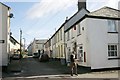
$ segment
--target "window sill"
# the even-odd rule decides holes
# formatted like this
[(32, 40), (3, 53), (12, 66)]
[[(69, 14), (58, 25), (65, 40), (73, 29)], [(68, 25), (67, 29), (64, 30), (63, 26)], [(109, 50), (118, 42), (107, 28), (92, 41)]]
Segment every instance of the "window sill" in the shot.
[(117, 58), (108, 58), (108, 60), (115, 60), (120, 59), (120, 57), (115, 57)]
[(71, 39), (67, 40), (68, 41)]
[(78, 34), (77, 36), (81, 35), (82, 34)]
[(117, 32), (107, 32), (110, 33), (119, 33)]
[(74, 39), (74, 37), (71, 38)]

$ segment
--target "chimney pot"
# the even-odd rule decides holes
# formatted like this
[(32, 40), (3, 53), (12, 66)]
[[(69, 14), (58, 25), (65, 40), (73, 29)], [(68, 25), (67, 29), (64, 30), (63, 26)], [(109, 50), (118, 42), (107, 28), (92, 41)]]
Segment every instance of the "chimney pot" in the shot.
[(78, 10), (79, 12), (82, 8), (86, 9), (86, 0), (78, 0)]

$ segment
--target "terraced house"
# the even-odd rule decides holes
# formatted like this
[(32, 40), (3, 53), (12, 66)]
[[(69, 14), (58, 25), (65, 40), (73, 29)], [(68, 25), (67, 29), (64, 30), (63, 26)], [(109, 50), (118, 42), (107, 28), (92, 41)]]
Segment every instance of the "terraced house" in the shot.
[[(79, 60), (78, 64), (82, 66), (92, 67), (90, 68), (93, 69), (109, 68), (113, 68), (120, 67), (118, 63), (120, 58), (119, 54), (118, 53), (118, 30), (119, 26), (118, 24), (120, 21), (120, 17), (117, 15), (120, 14), (120, 11), (112, 8), (106, 7), (104, 7), (100, 9), (93, 12), (88, 13), (84, 15), (78, 20), (72, 18), (66, 23), (65, 32), (66, 39), (67, 47), (66, 52), (67, 50), (67, 54), (69, 57), (70, 52), (74, 51), (77, 53), (77, 57)], [(71, 20), (74, 19), (73, 21), (77, 20), (76, 21), (76, 22), (71, 23)], [(82, 8), (81, 12), (83, 10)]]
[(53, 35), (45, 44), (45, 50), (48, 55), (52, 58), (61, 59), (65, 59), (65, 50), (64, 37), (64, 24), (61, 25), (61, 26)]
[(13, 54), (20, 54), (19, 51), (20, 47), (20, 43), (12, 36), (10, 36), (10, 53), (11, 57), (10, 55), (11, 58)]
[[(65, 21), (60, 27), (53, 35), (45, 44), (45, 50), (51, 58), (54, 58), (67, 61), (68, 59), (68, 54), (66, 52), (66, 46), (67, 44), (65, 42), (65, 29), (68, 25), (65, 24), (68, 22), (67, 18), (68, 20), (67, 16)], [(75, 17), (77, 21), (79, 18), (80, 17), (82, 17), (80, 16), (84, 14), (89, 11), (86, 10), (85, 12), (83, 11), (85, 13), (83, 13), (79, 11), (83, 8), (86, 8), (86, 4), (85, 0), (82, 1), (84, 2), (78, 2), (78, 11), (69, 19), (70, 21), (70, 19)], [(74, 16), (77, 15), (76, 17)]]
[(33, 42), (32, 41), (28, 47), (27, 46), (28, 50), (28, 54), (31, 55), (33, 55), (35, 53), (39, 53), (40, 52), (41, 53), (44, 49), (44, 43), (48, 40), (44, 39), (34, 39)]
[(118, 38), (119, 31), (118, 31), (120, 20), (120, 16), (119, 18), (120, 11), (109, 7), (104, 7), (95, 11), (91, 12), (89, 12), (86, 8), (86, 2), (79, 2), (78, 5), (78, 11), (71, 17), (65, 21), (62, 25), (55, 33), (50, 39), (51, 42), (49, 48), (51, 45), (52, 57), (55, 58), (59, 58), (62, 60), (63, 57), (68, 64), (70, 62), (69, 57), (72, 51), (75, 51), (77, 55), (78, 63), (78, 65), (83, 66), (89, 67), (92, 69), (112, 68), (120, 67), (119, 63), (118, 65), (120, 59), (120, 55), (118, 54), (119, 42), (119, 36)]

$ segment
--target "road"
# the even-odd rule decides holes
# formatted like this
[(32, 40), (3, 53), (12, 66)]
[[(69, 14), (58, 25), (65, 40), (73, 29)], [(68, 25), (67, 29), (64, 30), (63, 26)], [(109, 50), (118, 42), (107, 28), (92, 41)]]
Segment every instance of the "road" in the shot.
[[(12, 61), (12, 62), (8, 69), (8, 72), (3, 73), (3, 79), (1, 80), (49, 80), (47, 79), (52, 80), (56, 80), (57, 77), (57, 80), (67, 80), (65, 79), (70, 80), (78, 80), (80, 79), (78, 78), (82, 78), (79, 80), (117, 80), (119, 79), (116, 79), (117, 75), (115, 75), (119, 73), (113, 72), (107, 72), (100, 74), (99, 72), (97, 73), (93, 73), (89, 72), (89, 70), (81, 68), (79, 69), (78, 70), (79, 75), (77, 76), (73, 75), (75, 76), (70, 76), (70, 74), (69, 67), (60, 64), (60, 61), (55, 61), (43, 62), (39, 62), (38, 59), (35, 59), (31, 57), (27, 57), (29, 58), (25, 58), (21, 60), (16, 60)], [(98, 79), (99, 76), (100, 76), (102, 77)], [(109, 75), (111, 78), (109, 79)]]
[[(37, 59), (31, 57), (23, 59), (21, 61), (15, 60), (11, 63), (14, 63), (14, 65), (10, 66), (9, 70), (8, 75), (6, 73), (6, 75), (2, 75), (6, 77), (7, 76), (7, 77), (16, 76), (16, 77), (19, 76), (17, 77), (23, 76), (21, 77), (26, 76), (36, 76), (40, 75), (38, 76), (43, 75), (52, 75), (63, 74), (64, 73), (62, 69), (62, 68), (59, 67), (60, 64), (57, 64), (57, 61), (56, 63), (54, 62), (55, 63), (47, 62), (39, 62), (38, 59)], [(55, 64), (57, 65), (54, 65)]]
[(36, 75), (34, 76), (41, 75), (47, 75), (52, 74), (50, 75), (55, 74), (61, 74), (61, 72), (57, 70), (58, 69), (51, 67), (48, 63), (47, 65), (47, 61), (46, 63), (44, 62), (40, 62), (36, 59), (32, 58), (27, 58), (29, 59), (24, 59), (26, 60), (22, 61), (22, 66), (23, 74), (20, 76), (28, 76), (26, 75), (31, 76)]

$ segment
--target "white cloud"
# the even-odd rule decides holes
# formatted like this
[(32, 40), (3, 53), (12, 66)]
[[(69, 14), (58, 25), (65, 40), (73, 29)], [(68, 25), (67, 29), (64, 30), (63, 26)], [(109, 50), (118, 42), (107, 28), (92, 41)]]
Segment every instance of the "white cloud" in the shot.
[(118, 3), (120, 0), (109, 0), (107, 4), (105, 5), (107, 6), (118, 9)]
[(40, 36), (41, 32), (43, 35), (43, 31), (46, 32), (43, 30), (38, 30), (40, 29), (36, 30), (29, 30), (25, 33), (27, 34), (35, 37), (36, 35), (36, 37), (39, 36)]
[(40, 2), (40, 0), (0, 0), (0, 2)]
[(46, 16), (50, 14), (54, 14), (58, 12), (58, 11), (65, 10), (70, 7), (75, 5), (76, 3), (77, 5), (77, 0), (41, 0), (41, 2), (37, 3), (34, 4), (27, 12), (27, 18), (32, 19), (39, 18), (43, 16)]
[(108, 6), (109, 7), (118, 9), (118, 1), (120, 1), (120, 0), (87, 0), (88, 4), (87, 2), (88, 6), (88, 9), (91, 11), (93, 11), (101, 8), (105, 6)]
[(29, 37), (36, 38), (46, 38), (50, 37), (50, 33), (54, 32), (53, 31), (53, 29), (49, 28), (51, 29), (42, 28), (44, 29), (34, 29), (26, 30), (28, 31), (24, 33), (31, 36)]

